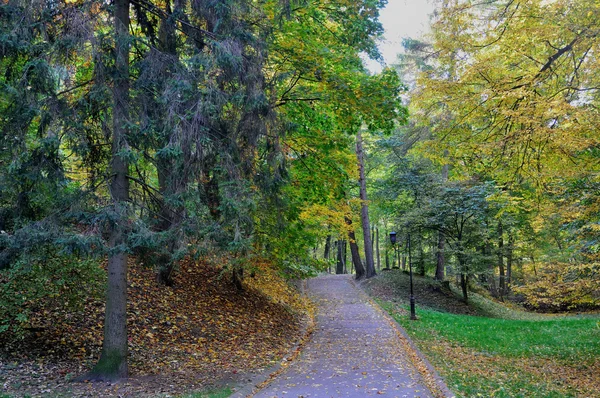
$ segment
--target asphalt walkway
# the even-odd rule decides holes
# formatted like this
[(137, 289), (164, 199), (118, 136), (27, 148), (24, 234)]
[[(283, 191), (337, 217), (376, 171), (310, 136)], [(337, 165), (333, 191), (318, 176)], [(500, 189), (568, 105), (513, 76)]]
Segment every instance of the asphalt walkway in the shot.
[(262, 398), (307, 397), (363, 397), (372, 396), (395, 397), (433, 397), (432, 393), (424, 385), (420, 375), (411, 363), (397, 332), (387, 319), (373, 305), (353, 283), (348, 275), (328, 275), (308, 280), (308, 293), (317, 305), (314, 333), (303, 349), (301, 354), (289, 367), (262, 390), (253, 396)]

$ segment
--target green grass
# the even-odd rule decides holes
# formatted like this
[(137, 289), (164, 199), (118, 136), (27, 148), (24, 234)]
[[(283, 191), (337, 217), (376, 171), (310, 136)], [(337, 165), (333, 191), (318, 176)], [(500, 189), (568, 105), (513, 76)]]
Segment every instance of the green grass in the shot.
[(436, 283), (424, 277), (417, 279), (415, 285), (418, 321), (408, 320), (407, 290), (407, 277), (401, 273), (387, 273), (369, 282), (366, 289), (406, 330), (411, 337), (444, 378), (450, 388), (460, 397), (581, 397), (600, 396), (600, 315), (572, 316), (551, 316), (533, 313), (493, 301), (483, 295), (471, 294), (467, 309), (456, 293), (432, 288)]
[[(469, 348), (493, 355), (498, 355), (514, 357), (526, 357), (537, 356), (547, 358), (554, 358), (573, 363), (580, 361), (592, 360), (600, 357), (600, 330), (595, 319), (555, 318), (551, 320), (536, 321), (512, 320), (450, 314), (431, 310), (419, 309), (419, 322), (411, 322), (404, 317), (396, 316), (396, 320), (402, 324), (409, 333), (425, 341), (434, 340), (435, 336), (439, 336)], [(390, 309), (389, 305), (384, 305), (385, 309)]]
[(233, 392), (230, 388), (226, 387), (221, 389), (193, 393), (189, 395), (184, 396), (184, 398), (225, 398), (230, 396)]

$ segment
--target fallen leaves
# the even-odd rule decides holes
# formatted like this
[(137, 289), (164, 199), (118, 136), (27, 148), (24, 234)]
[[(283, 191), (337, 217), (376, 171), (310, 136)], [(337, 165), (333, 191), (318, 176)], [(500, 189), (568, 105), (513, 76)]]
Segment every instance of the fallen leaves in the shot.
[[(248, 289), (242, 293), (238, 291), (219, 268), (200, 261), (184, 260), (173, 287), (159, 286), (152, 271), (134, 262), (130, 263), (128, 317), (130, 374), (140, 377), (159, 374), (163, 377), (186, 374), (195, 380), (206, 381), (219, 376), (263, 368), (277, 361), (290, 349), (300, 328), (300, 315), (306, 306), (305, 301), (264, 263), (254, 278), (248, 278)], [(34, 395), (40, 392), (37, 380), (29, 380), (21, 373), (33, 370), (53, 388), (60, 388), (67, 380), (90, 369), (98, 359), (101, 348), (104, 307), (101, 301), (89, 299), (83, 311), (70, 313), (57, 306), (37, 312), (31, 319), (32, 331), (22, 340), (1, 336), (0, 364), (7, 377), (6, 391), (29, 391)]]

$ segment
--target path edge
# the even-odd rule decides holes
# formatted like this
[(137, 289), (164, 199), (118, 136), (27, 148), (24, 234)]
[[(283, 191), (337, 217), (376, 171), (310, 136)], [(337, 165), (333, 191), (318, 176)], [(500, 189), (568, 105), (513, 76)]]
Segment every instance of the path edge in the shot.
[[(287, 365), (293, 361), (300, 353), (303, 347), (309, 339), (314, 330), (314, 314), (309, 311), (305, 316), (306, 318), (302, 323), (302, 328), (300, 332), (300, 337), (294, 345), (282, 359), (276, 364), (272, 366), (252, 377), (250, 381), (239, 387), (233, 394), (228, 397), (233, 398), (242, 398), (251, 397), (269, 385), (273, 379), (287, 369)], [(307, 298), (307, 287), (308, 279), (303, 279), (300, 284), (300, 294)]]
[[(402, 341), (416, 358), (422, 363), (423, 367), (419, 367), (413, 363), (416, 369), (421, 375), (428, 387), (434, 387), (436, 391), (432, 391), (437, 397), (450, 398), (454, 398), (457, 396), (448, 387), (443, 379), (421, 351), (418, 348), (401, 325), (383, 309), (379, 305), (361, 286), (360, 281), (357, 283), (354, 278), (350, 278), (352, 285), (370, 302), (373, 307), (383, 315), (399, 336)], [(422, 370), (425, 369), (427, 373)], [(434, 382), (432, 384), (430, 380)]]

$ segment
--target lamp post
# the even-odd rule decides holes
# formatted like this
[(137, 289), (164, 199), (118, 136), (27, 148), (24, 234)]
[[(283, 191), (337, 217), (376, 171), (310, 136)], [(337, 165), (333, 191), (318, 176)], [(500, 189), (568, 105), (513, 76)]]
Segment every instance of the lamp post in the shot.
[[(411, 251), (411, 247), (410, 234), (408, 234), (407, 237), (408, 256), (409, 264), (409, 269), (410, 291), (410, 320), (416, 320), (415, 306), (415, 302), (413, 286), (413, 277), (412, 266)], [(397, 236), (396, 232), (391, 231), (389, 235), (390, 236), (390, 240), (395, 250), (396, 248)]]
[(390, 241), (393, 247), (394, 251), (394, 260), (392, 263), (392, 269), (394, 265), (394, 262), (398, 259), (396, 243), (396, 232), (393, 231), (389, 233)]

